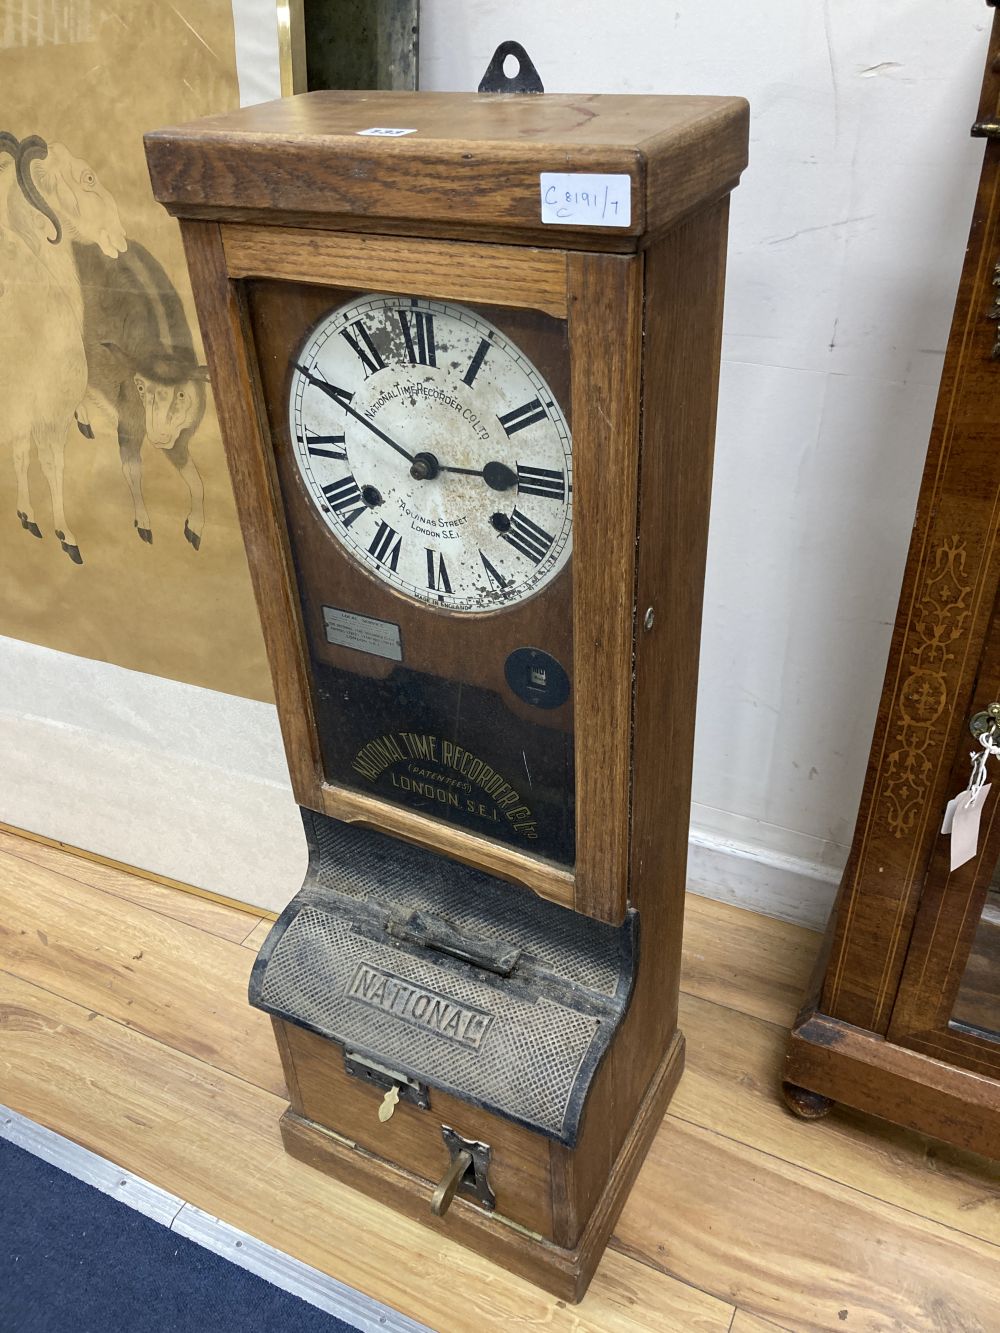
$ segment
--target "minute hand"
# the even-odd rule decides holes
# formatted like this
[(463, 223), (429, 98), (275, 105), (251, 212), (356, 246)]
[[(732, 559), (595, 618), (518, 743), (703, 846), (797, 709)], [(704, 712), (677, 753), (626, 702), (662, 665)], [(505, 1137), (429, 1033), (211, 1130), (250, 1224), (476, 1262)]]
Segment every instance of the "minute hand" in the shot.
[(351, 406), (349, 400), (352, 395), (336, 386), (314, 376), (302, 365), (295, 366), (310, 383), (325, 393), (336, 402), (348, 413), (399, 454), (412, 464), (414, 460), (414, 456), (384, 433), (376, 426)]

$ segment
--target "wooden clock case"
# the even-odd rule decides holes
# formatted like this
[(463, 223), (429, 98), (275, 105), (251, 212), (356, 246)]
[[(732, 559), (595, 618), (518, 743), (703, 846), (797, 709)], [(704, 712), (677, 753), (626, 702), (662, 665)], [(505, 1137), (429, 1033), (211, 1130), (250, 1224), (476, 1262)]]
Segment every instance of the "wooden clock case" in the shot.
[[(591, 1080), (573, 1145), (431, 1086), (429, 1108), (401, 1102), (387, 1125), (375, 1118), (382, 1093), (344, 1072), (344, 1051), (305, 1024), (274, 1018), (292, 1103), (281, 1124), (288, 1150), (574, 1301), (585, 1289), (683, 1068), (677, 1006), (698, 653), (718, 379), (729, 194), (746, 163), (748, 114), (743, 99), (695, 97), (314, 93), (147, 135), (145, 143), (155, 197), (179, 218), (271, 666), (293, 790), (311, 828), (370, 829), (485, 873), (491, 894), (531, 892), (622, 940), (638, 938), (638, 961), (623, 1017)], [(571, 573), (557, 592), (571, 613), (575, 771), (575, 858), (567, 865), (327, 780), (320, 750), (303, 620), (251, 316), (250, 286), (263, 282), (434, 297), (471, 305), (537, 312), (564, 322), (569, 349), (566, 409), (573, 431), (574, 527)], [(540, 172), (608, 173), (628, 177), (632, 215), (625, 226), (545, 225), (540, 220)], [(492, 1209), (463, 1186), (445, 1216), (431, 1215), (430, 1196), (450, 1157), (441, 1132), (448, 1128), (491, 1147)], [(384, 126), (415, 130), (399, 137), (367, 137), (360, 131)]]
[(837, 1101), (989, 1156), (1000, 1157), (1000, 912), (996, 911), (1000, 829), (995, 759), (988, 765), (994, 788), (984, 807), (977, 855), (951, 872), (949, 840), (940, 834), (946, 803), (970, 782), (971, 720), (1000, 698), (1000, 367), (1000, 13), (994, 20), (975, 134), (988, 139), (942, 377), (856, 831), (810, 993), (791, 1036), (784, 1073), (784, 1094), (791, 1109), (804, 1118), (820, 1118)]

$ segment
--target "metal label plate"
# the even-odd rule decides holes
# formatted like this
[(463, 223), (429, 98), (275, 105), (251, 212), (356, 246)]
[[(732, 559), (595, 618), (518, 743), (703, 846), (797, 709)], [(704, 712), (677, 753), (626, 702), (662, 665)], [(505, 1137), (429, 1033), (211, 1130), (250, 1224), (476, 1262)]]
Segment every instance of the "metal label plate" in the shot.
[(323, 612), (326, 638), (329, 643), (399, 662), (403, 660), (401, 632), (398, 624), (377, 619), (341, 609), (323, 605)]

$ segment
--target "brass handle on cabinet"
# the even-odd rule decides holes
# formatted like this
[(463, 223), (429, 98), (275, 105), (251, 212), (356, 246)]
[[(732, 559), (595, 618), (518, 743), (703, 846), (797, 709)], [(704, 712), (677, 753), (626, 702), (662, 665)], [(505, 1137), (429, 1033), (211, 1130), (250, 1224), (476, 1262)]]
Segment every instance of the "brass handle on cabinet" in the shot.
[(977, 740), (989, 731), (1000, 729), (1000, 702), (993, 702), (985, 709), (974, 714), (969, 723), (969, 729), (971, 733)]
[(449, 1165), (431, 1200), (431, 1210), (437, 1216), (444, 1216), (457, 1190), (461, 1190), (469, 1199), (488, 1211), (494, 1211), (496, 1204), (496, 1197), (490, 1183), (489, 1174), (492, 1151), (489, 1144), (464, 1137), (449, 1126), (442, 1125), (441, 1130), (443, 1139), (451, 1158)]
[(438, 1185), (431, 1199), (431, 1211), (436, 1216), (444, 1216), (448, 1209), (463, 1178), (473, 1164), (472, 1153), (463, 1149), (452, 1159), (444, 1176)]

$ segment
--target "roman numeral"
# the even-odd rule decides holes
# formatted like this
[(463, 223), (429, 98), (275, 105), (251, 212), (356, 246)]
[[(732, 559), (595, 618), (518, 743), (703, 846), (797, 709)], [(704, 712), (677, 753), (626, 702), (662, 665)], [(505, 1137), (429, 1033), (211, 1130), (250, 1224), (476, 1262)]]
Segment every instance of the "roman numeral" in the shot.
[(451, 594), (453, 590), (448, 575), (443, 555), (430, 548), (426, 548), (428, 589), (435, 591)]
[(554, 542), (554, 537), (529, 519), (515, 507), (510, 518), (510, 528), (499, 535), (506, 541), (517, 550), (538, 565)]
[(353, 398), (353, 393), (329, 382), (300, 364), (296, 364), (296, 368), (302, 374), (309, 384), (323, 392), (341, 407), (349, 406)]
[(561, 471), (523, 466), (519, 462), (517, 466), (518, 486), (518, 494), (532, 495), (564, 501), (566, 494), (565, 474)]
[(321, 447), (327, 445), (346, 445), (346, 439), (344, 435), (324, 435), (313, 433), (306, 426), (301, 440), (310, 455), (342, 461), (347, 461), (347, 455), (344, 449), (333, 449)]
[(485, 339), (481, 341), (463, 378), (464, 382), (471, 387), (480, 369), (491, 346), (490, 342)]
[[(436, 354), (432, 314), (420, 310), (401, 308), (397, 311), (401, 325), (409, 363), (436, 366)], [(411, 330), (410, 319), (415, 329)], [(416, 337), (414, 341), (414, 330)]]
[(380, 563), (385, 564), (395, 573), (401, 548), (401, 537), (384, 520), (379, 523), (377, 531), (369, 547), (369, 551)]
[(341, 330), (341, 334), (359, 357), (365, 369), (366, 380), (371, 375), (385, 368), (385, 364), (370, 334), (361, 321), (352, 322), (353, 335), (348, 329)]
[(362, 499), (361, 493), (353, 476), (348, 474), (345, 478), (322, 487), (323, 493), (329, 502), (331, 509), (338, 513), (346, 527), (350, 527), (358, 517), (366, 508)]
[(480, 550), (480, 557), (491, 586), (501, 591), (509, 585), (510, 580), (505, 579), (489, 560), (484, 553)]
[(546, 418), (546, 413), (539, 399), (535, 398), (503, 415), (498, 415), (498, 419), (503, 427), (508, 437), (522, 429)]

